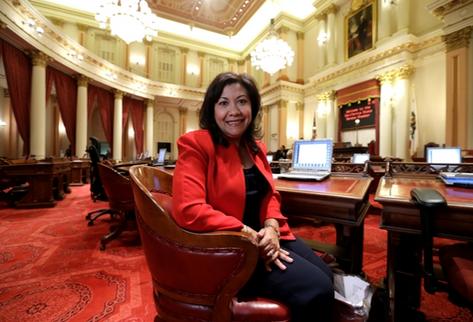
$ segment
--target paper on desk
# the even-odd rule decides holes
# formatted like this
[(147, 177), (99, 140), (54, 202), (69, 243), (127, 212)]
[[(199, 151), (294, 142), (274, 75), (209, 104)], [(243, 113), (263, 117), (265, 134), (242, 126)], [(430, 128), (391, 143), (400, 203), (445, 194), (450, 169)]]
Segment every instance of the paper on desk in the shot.
[(345, 275), (335, 274), (334, 279), (335, 299), (339, 300), (348, 304), (354, 307), (361, 308), (366, 304), (365, 300), (371, 301), (372, 292), (370, 286), (370, 284), (360, 278), (361, 277), (350, 275)]

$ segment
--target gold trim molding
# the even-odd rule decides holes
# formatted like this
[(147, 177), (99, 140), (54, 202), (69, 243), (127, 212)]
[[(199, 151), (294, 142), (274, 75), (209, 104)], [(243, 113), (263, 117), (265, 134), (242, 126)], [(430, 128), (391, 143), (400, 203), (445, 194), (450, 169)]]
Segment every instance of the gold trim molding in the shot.
[(445, 4), (441, 6), (436, 8), (432, 11), (433, 15), (438, 17), (442, 19), (444, 18), (444, 16), (454, 9), (472, 0), (451, 0)]
[(446, 44), (447, 52), (457, 49), (462, 48), (468, 48), (469, 46), (471, 35), (473, 30), (473, 26), (468, 26), (462, 29), (443, 36), (442, 39), (445, 43)]

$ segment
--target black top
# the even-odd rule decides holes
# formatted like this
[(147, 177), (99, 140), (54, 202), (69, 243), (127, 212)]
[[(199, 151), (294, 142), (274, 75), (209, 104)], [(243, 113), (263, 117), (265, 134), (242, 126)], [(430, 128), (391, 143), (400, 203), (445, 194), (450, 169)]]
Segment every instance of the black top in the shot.
[(246, 192), (245, 211), (244, 209), (243, 223), (257, 231), (261, 228), (260, 217), (260, 210), (262, 201), (268, 190), (268, 185), (265, 178), (260, 172), (254, 164), (250, 169), (244, 169)]

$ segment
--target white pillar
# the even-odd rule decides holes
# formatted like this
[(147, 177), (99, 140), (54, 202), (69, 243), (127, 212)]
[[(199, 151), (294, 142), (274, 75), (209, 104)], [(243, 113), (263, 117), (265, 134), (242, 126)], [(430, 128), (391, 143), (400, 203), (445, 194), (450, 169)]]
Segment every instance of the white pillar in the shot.
[(328, 138), (332, 138), (335, 143), (336, 139), (337, 127), (336, 107), (334, 103), (333, 96), (334, 95), (330, 95), (329, 99), (326, 102), (327, 106), (326, 107), (328, 112), (327, 115), (327, 136)]
[(154, 105), (154, 101), (152, 100), (147, 100), (146, 103), (146, 121), (145, 132), (146, 130), (145, 137), (146, 139), (145, 150), (149, 152), (150, 156), (153, 157), (157, 151), (154, 150), (153, 133)]
[(336, 28), (335, 23), (335, 15), (337, 8), (335, 5), (332, 5), (329, 10), (327, 14), (327, 30), (328, 36), (327, 51), (327, 55), (328, 65), (335, 65), (336, 61), (337, 54), (336, 53), (336, 37), (335, 32)]
[(32, 66), (31, 106), (30, 115), (30, 154), (39, 160), (45, 158), (46, 150), (46, 64), (47, 56), (40, 52), (34, 52), (32, 59), (33, 68)]
[(392, 7), (390, 3), (385, 1), (379, 1), (379, 21), (382, 23), (378, 23), (377, 26), (379, 27), (378, 32), (378, 40), (380, 41), (387, 37), (389, 37), (392, 33), (392, 26), (391, 28), (392, 21), (391, 17), (392, 11)]
[(395, 93), (396, 101), (395, 99), (396, 120), (395, 127), (397, 131), (396, 139), (394, 142), (395, 148), (394, 155), (403, 159), (406, 160), (410, 157), (408, 152), (409, 148), (409, 120), (410, 122), (409, 113), (410, 110), (409, 105), (410, 100), (409, 97), (410, 93), (409, 88), (409, 77), (412, 73), (413, 69), (409, 67), (403, 67), (396, 72)]
[[(319, 52), (319, 61), (318, 59), (319, 64), (318, 66), (319, 68), (323, 68), (326, 64), (326, 60), (327, 50), (325, 45), (323, 43), (322, 45), (318, 44)], [(325, 18), (326, 16), (324, 15), (320, 17), (319, 22), (319, 29), (318, 34), (320, 34), (322, 32), (326, 32)]]
[(324, 101), (323, 99), (318, 101), (318, 105), (316, 113), (316, 138), (323, 138), (327, 137), (327, 133), (326, 129), (327, 127), (326, 125), (327, 121), (325, 107), (326, 109), (325, 100)]
[(113, 157), (112, 155), (113, 160), (120, 161), (122, 160), (122, 121), (123, 109), (122, 105), (123, 93), (117, 90), (115, 93), (114, 104), (113, 127)]
[(407, 34), (409, 33), (409, 29), (410, 7), (410, 0), (397, 0), (396, 10), (397, 22), (397, 29), (396, 33), (397, 35), (402, 34)]
[(75, 152), (75, 156), (80, 158), (86, 153), (87, 145), (87, 115), (88, 89), (87, 91), (88, 80), (85, 76), (80, 76), (77, 82), (78, 86), (77, 97), (76, 125), (76, 133)]
[(392, 156), (392, 75), (388, 73), (380, 77), (381, 85), (380, 110), (380, 118), (379, 127), (380, 131), (379, 138), (379, 154), (381, 157)]

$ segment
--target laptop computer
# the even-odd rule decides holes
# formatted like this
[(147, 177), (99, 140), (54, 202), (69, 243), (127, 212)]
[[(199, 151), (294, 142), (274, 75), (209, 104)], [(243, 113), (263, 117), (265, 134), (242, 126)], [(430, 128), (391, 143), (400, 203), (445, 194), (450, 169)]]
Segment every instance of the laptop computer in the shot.
[(439, 176), (442, 181), (447, 185), (458, 186), (470, 188), (473, 188), (473, 173), (453, 172), (441, 172)]
[(461, 147), (450, 147), (446, 148), (436, 147), (428, 147), (426, 153), (427, 153), (426, 158), (427, 163), (446, 164), (450, 164), (461, 163)]
[(157, 158), (153, 164), (156, 165), (164, 165), (165, 163), (165, 158), (167, 150), (167, 148), (161, 148), (159, 150)]
[(307, 180), (311, 180), (320, 181), (326, 179), (330, 175), (332, 163), (333, 145), (333, 139), (317, 139), (315, 140), (298, 140), (294, 142), (292, 165), (288, 172), (278, 175), (278, 178), (284, 179)]
[(370, 154), (368, 153), (354, 153), (352, 159), (352, 163), (357, 164), (363, 164), (370, 159)]

